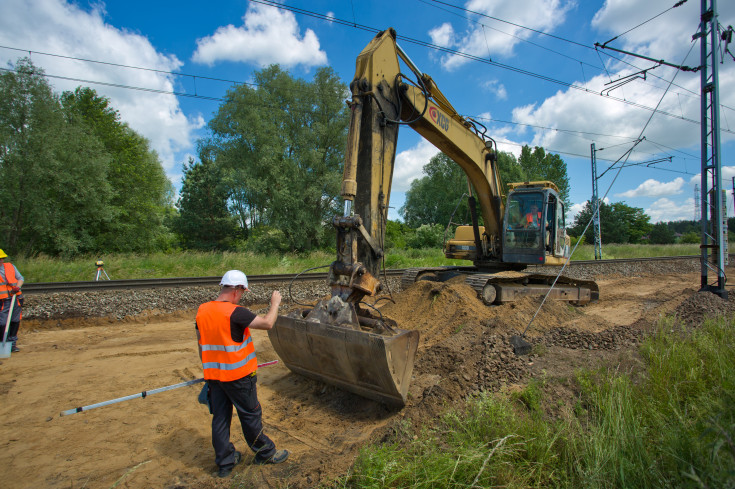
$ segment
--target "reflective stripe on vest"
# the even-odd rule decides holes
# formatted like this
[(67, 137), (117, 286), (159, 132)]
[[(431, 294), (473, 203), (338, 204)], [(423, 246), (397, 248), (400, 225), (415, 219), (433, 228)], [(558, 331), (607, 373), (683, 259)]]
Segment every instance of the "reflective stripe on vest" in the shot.
[(245, 328), (243, 340), (240, 344), (232, 340), (230, 322), (231, 315), (238, 306), (229, 302), (213, 301), (201, 305), (196, 316), (196, 322), (199, 330), (204, 378), (209, 380), (230, 381), (237, 380), (255, 372), (257, 365), (257, 359), (249, 328)]
[[(9, 290), (10, 292), (11, 288), (17, 284), (17, 279), (15, 274), (15, 270), (14, 266), (10, 263), (3, 263), (5, 274), (5, 281), (0, 284), (0, 300), (10, 297)], [(17, 295), (18, 299), (22, 297), (22, 293), (20, 291)]]

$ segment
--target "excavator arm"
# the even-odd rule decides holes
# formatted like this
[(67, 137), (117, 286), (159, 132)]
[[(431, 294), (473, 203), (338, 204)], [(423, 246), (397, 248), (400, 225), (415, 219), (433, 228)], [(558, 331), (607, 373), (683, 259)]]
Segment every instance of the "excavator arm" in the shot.
[[(419, 338), (418, 331), (401, 329), (392, 321), (361, 307), (363, 297), (376, 295), (382, 288), (378, 276), (384, 253), (385, 234), (399, 127), (408, 125), (458, 164), (467, 175), (470, 198), (471, 226), (459, 226), (454, 240), (449, 241), (444, 251), (447, 256), (473, 261), (475, 267), (452, 267), (470, 273), (466, 280), (486, 303), (501, 303), (532, 295), (544, 294), (552, 288), (551, 278), (545, 275), (515, 273), (530, 264), (561, 264), (568, 255), (568, 241), (564, 232), (562, 204), (552, 182), (526, 182), (512, 185), (507, 199), (509, 212), (536, 205), (544, 208), (530, 215), (535, 227), (503, 226), (506, 220), (496, 157), (497, 147), (476, 122), (459, 115), (429, 76), (421, 73), (396, 43), (396, 31), (389, 29), (378, 34), (358, 55), (349, 104), (351, 113), (341, 193), (345, 203), (344, 212), (333, 220), (337, 235), (337, 257), (330, 267), (331, 298), (317, 303), (314, 307), (279, 316), (269, 336), (276, 352), (291, 371), (335, 385), (359, 395), (397, 406), (405, 405)], [(568, 285), (556, 288), (555, 298), (583, 304), (590, 301), (592, 286)], [(409, 284), (423, 273), (430, 273), (441, 279), (457, 270), (439, 267), (428, 272), (424, 269), (409, 270), (401, 282)], [(401, 72), (399, 59), (407, 66), (413, 77)], [(475, 201), (484, 221), (480, 227)]]
[[(400, 125), (408, 125), (458, 164), (467, 175), (470, 192), (474, 187), (484, 224), (484, 231), (481, 235), (475, 218), (474, 233), (478, 260), (498, 259), (500, 254), (503, 208), (499, 173), (496, 167), (496, 149), (494, 141), (481, 133), (476, 123), (459, 115), (429, 76), (422, 73), (397, 44), (395, 30), (389, 29), (378, 34), (357, 57), (355, 77), (350, 85), (352, 96), (350, 103), (351, 113), (342, 189), (345, 206), (344, 216), (335, 219), (338, 235), (338, 256), (332, 267), (333, 294), (350, 301), (359, 301), (362, 295), (373, 295), (380, 284), (374, 278), (378, 273), (384, 239), (396, 150), (397, 135)], [(400, 71), (399, 57), (412, 72), (413, 80)]]

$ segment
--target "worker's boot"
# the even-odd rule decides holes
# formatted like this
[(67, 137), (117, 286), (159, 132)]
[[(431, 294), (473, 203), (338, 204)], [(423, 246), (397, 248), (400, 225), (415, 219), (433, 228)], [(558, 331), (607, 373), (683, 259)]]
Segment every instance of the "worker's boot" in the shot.
[(19, 348), (16, 346), (18, 338), (17, 336), (19, 329), (20, 321), (10, 322), (10, 328), (9, 326), (7, 341), (12, 343), (11, 352), (20, 352)]

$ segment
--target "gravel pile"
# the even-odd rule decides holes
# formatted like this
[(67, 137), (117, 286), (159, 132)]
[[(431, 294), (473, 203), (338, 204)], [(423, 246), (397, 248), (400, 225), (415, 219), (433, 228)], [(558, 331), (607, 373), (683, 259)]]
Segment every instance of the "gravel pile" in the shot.
[[(180, 287), (178, 288), (136, 289), (116, 291), (84, 292), (72, 292), (26, 295), (23, 313), (25, 319), (50, 320), (84, 317), (84, 318), (99, 317), (122, 319), (145, 312), (156, 314), (167, 314), (179, 311), (194, 310), (200, 304), (216, 297), (219, 287)], [(640, 276), (675, 273), (692, 273), (700, 270), (699, 258), (688, 260), (635, 262), (587, 265), (569, 265), (564, 274), (575, 278), (588, 279), (605, 276)], [(242, 305), (268, 304), (272, 290), (279, 289), (283, 295), (285, 306), (311, 303), (330, 294), (330, 289), (324, 280), (311, 282), (307, 281), (293, 282), (289, 293), (289, 283), (252, 284), (251, 293), (247, 294)], [(387, 285), (389, 290), (395, 293), (400, 291), (400, 277), (389, 277)], [(528, 267), (531, 272), (558, 273), (559, 267)]]
[(643, 336), (643, 331), (627, 326), (619, 326), (597, 333), (592, 333), (565, 328), (555, 328), (547, 332), (544, 336), (542, 342), (546, 346), (558, 346), (573, 349), (600, 350), (616, 350), (637, 344)]
[[(639, 262), (604, 263), (591, 265), (570, 263), (564, 270), (564, 275), (579, 279), (594, 279), (602, 277), (629, 276), (645, 276), (667, 274), (682, 274), (693, 273), (701, 271), (700, 257), (688, 259), (680, 259), (667, 261), (663, 260), (655, 260)], [(537, 266), (528, 268), (527, 270), (541, 273), (556, 274), (560, 269), (556, 267)]]

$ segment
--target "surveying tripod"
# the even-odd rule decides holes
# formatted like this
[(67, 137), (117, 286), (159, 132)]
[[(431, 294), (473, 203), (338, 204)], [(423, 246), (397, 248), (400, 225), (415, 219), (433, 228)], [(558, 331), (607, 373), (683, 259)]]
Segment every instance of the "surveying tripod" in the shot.
[(104, 269), (104, 264), (102, 260), (97, 260), (96, 263), (97, 270), (96, 273), (95, 281), (104, 280), (104, 279), (109, 280), (110, 280), (110, 278)]

